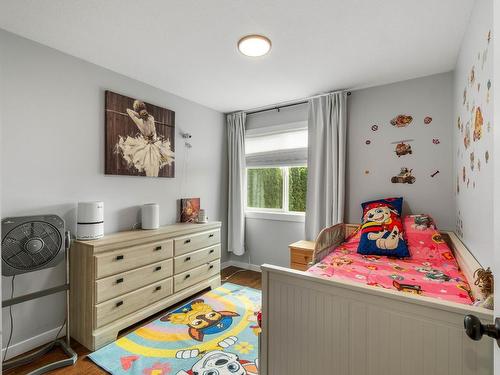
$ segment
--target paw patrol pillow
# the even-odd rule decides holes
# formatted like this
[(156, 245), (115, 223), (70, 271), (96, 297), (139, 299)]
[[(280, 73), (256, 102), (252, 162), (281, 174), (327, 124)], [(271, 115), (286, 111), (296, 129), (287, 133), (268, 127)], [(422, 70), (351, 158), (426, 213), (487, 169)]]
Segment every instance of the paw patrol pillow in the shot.
[(401, 217), (403, 198), (388, 198), (386, 199), (362, 203), (363, 215), (362, 219), (360, 241), (358, 247), (358, 253), (364, 255), (378, 255), (398, 257), (401, 258), (410, 256), (407, 245), (403, 237), (403, 227)]

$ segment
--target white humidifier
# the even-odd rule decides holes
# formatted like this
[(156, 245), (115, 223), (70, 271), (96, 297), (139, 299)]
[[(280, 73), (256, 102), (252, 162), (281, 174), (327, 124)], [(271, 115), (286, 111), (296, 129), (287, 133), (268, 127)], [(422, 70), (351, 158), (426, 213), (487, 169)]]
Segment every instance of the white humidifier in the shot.
[(149, 203), (151, 204), (146, 204), (142, 206), (141, 211), (141, 220), (142, 226), (141, 224), (142, 229), (147, 230), (159, 229), (159, 205), (155, 203)]
[(104, 236), (104, 204), (100, 200), (95, 202), (79, 202), (77, 212), (77, 240), (93, 240), (101, 238)]

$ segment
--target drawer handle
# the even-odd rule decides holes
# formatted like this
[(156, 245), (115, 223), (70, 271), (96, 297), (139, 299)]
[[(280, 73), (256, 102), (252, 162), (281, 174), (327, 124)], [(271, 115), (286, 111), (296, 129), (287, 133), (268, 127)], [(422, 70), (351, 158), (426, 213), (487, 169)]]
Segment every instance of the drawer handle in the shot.
[(213, 232), (212, 234), (209, 234), (209, 238), (215, 237), (214, 236)]
[(214, 265), (210, 265), (209, 268), (209, 269), (213, 269)]
[(119, 306), (123, 305), (123, 301), (120, 301), (116, 303), (116, 307), (121, 307)]
[(162, 249), (162, 246), (157, 246), (154, 250), (154, 251), (158, 251)]
[(116, 284), (122, 283), (124, 280), (123, 278), (119, 278), (116, 280)]
[(191, 260), (191, 257), (186, 257), (185, 259), (185, 263), (186, 262)]
[(212, 249), (209, 251), (209, 255), (210, 254), (214, 253), (214, 249)]
[(190, 276), (190, 274), (187, 274), (185, 277), (185, 279), (188, 279)]
[(116, 255), (116, 259), (117, 261), (125, 259), (124, 258), (124, 256), (122, 255), (118, 255), (117, 257)]
[(157, 266), (155, 269), (155, 273), (157, 271), (159, 271), (163, 268), (161, 266)]
[(187, 244), (191, 242), (191, 239), (186, 239), (184, 242), (184, 244)]
[(158, 291), (162, 289), (162, 286), (157, 286), (155, 289), (155, 291)]

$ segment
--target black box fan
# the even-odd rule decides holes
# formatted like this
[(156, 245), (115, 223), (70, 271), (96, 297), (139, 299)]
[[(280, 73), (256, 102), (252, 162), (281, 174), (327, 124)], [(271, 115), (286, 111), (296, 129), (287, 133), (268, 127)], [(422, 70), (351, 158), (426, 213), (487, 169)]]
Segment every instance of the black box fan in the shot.
[[(10, 307), (14, 305), (56, 293), (66, 292), (66, 318), (64, 324), (66, 328), (66, 336), (65, 340), (56, 337), (54, 341), (31, 353), (2, 363), (4, 370), (31, 362), (50, 351), (55, 345), (59, 345), (69, 357), (60, 361), (50, 363), (29, 373), (33, 375), (41, 374), (65, 366), (72, 365), (76, 362), (77, 356), (70, 346), (69, 315), (69, 258), (67, 253), (69, 249), (70, 241), (69, 232), (65, 232), (65, 224), (63, 219), (55, 215), (43, 215), (39, 216), (31, 216), (6, 218), (2, 220), (2, 276), (12, 276), (12, 286), (16, 275), (53, 267), (65, 260), (66, 266), (66, 279), (63, 285), (39, 291), (2, 301), (2, 308)], [(5, 348), (7, 353), (9, 345)], [(11, 337), (13, 328), (11, 325)]]

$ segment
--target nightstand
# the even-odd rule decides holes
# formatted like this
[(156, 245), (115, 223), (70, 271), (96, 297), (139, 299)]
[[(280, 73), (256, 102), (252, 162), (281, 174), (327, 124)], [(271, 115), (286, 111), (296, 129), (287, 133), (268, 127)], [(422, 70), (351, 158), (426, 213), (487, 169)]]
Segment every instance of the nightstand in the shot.
[(289, 245), (290, 255), (290, 268), (302, 271), (304, 271), (308, 269), (312, 260), (315, 245), (315, 241), (308, 241), (302, 240), (296, 242)]

